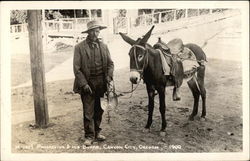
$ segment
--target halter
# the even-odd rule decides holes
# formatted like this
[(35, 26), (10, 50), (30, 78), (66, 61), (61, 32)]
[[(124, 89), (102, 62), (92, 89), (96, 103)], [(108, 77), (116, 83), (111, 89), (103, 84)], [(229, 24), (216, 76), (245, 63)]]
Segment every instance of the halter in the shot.
[[(140, 73), (140, 77), (142, 78), (142, 74), (145, 68), (147, 67), (148, 63), (148, 50), (144, 47), (140, 45), (134, 45), (132, 46), (133, 50), (133, 55), (135, 60), (136, 68), (137, 69), (131, 69), (131, 71), (138, 71)], [(145, 56), (143, 66), (140, 70), (139, 67), (136, 56), (136, 48), (139, 48), (144, 50), (145, 52)]]
[[(136, 69), (131, 69), (131, 71), (136, 71), (140, 73), (140, 82), (143, 77), (143, 75), (142, 75), (145, 68), (147, 67), (148, 63), (148, 50), (144, 47), (140, 45), (134, 45), (131, 47), (135, 49), (133, 49), (133, 54), (135, 61), (136, 65)], [(136, 57), (136, 47), (137, 47), (144, 50), (146, 52), (145, 54), (146, 58), (144, 59), (144, 63), (142, 69), (139, 69), (139, 67)], [(130, 99), (132, 96), (134, 91), (136, 90), (140, 83), (137, 84), (135, 88), (134, 89), (132, 82), (131, 84), (131, 91), (118, 91), (117, 89), (117, 92), (121, 93), (117, 95), (116, 93), (116, 95), (117, 97), (122, 96), (124, 95), (122, 94), (127, 94), (131, 93), (131, 96), (127, 98)]]

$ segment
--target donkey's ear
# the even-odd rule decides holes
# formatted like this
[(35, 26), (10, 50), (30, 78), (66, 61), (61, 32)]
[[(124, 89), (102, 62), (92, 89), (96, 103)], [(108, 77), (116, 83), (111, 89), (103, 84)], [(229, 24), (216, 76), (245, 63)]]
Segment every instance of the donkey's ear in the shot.
[(146, 44), (148, 40), (151, 35), (152, 31), (153, 30), (155, 26), (153, 25), (149, 31), (144, 35), (140, 43), (142, 44)]
[(136, 42), (136, 41), (124, 34), (120, 32), (119, 33), (125, 42), (129, 43), (131, 46), (135, 44)]

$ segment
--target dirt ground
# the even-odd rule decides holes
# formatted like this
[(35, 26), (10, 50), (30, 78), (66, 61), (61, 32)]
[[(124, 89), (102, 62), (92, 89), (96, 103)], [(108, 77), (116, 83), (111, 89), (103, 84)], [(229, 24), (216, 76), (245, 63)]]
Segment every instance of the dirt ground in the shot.
[[(148, 152), (152, 153), (157, 152), (242, 152), (242, 132), (243, 128), (242, 117), (242, 68), (240, 62), (210, 59), (206, 71), (207, 105), (207, 117), (206, 121), (201, 121), (198, 115), (194, 121), (188, 121), (188, 117), (191, 112), (193, 103), (192, 95), (185, 83), (181, 90), (182, 100), (178, 102), (173, 102), (171, 97), (172, 93), (172, 88), (168, 87), (166, 102), (167, 133), (165, 137), (159, 135), (161, 120), (157, 96), (151, 131), (148, 133), (142, 132), (147, 120), (147, 97), (145, 85), (141, 83), (130, 99), (130, 95), (126, 95), (119, 97), (119, 105), (114, 109), (110, 109), (110, 121), (108, 124), (107, 109), (104, 114), (102, 125), (103, 133), (108, 139), (104, 142), (95, 142), (94, 145), (87, 148), (83, 145), (83, 134), (82, 109), (79, 95), (73, 93), (72, 88), (73, 80), (67, 80), (48, 83), (47, 86), (48, 108), (57, 110), (58, 114), (66, 110), (68, 111), (60, 116), (50, 117), (50, 126), (45, 129), (36, 129), (32, 127), (33, 121), (12, 125), (12, 152), (17, 153), (83, 153), (88, 152), (113, 153), (117, 152), (121, 153), (130, 152)], [(12, 90), (12, 111), (16, 111), (33, 108), (32, 92), (31, 87), (25, 87)], [(117, 91), (128, 91), (131, 87), (129, 80), (129, 68), (115, 70), (115, 83)], [(199, 115), (201, 110), (201, 104), (200, 102)], [(105, 99), (101, 102), (105, 105)]]

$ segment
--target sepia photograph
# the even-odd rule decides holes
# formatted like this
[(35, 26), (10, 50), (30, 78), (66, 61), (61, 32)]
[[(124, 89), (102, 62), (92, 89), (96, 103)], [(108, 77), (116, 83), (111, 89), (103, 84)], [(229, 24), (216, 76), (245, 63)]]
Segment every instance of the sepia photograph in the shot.
[(65, 2), (5, 2), (1, 3), (1, 160), (127, 160), (249, 160), (249, 3), (245, 1), (236, 2), (202, 1), (193, 2), (139, 1), (135, 2), (129, 1), (83, 1)]

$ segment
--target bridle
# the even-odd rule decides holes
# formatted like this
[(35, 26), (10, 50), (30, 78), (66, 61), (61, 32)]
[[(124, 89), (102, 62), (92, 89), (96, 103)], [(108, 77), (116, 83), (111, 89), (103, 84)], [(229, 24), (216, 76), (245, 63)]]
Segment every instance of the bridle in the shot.
[[(130, 71), (138, 71), (136, 72), (140, 73), (140, 79), (143, 78), (143, 72), (146, 67), (147, 67), (148, 63), (148, 50), (144, 47), (141, 45), (134, 45), (132, 46), (133, 52), (133, 56), (135, 60), (136, 68), (137, 69), (130, 69)], [(144, 55), (145, 58), (144, 59), (143, 65), (141, 69), (139, 68), (138, 61), (136, 55), (137, 55), (136, 52), (136, 48), (139, 48), (143, 50), (145, 54)]]
[[(117, 92), (121, 93), (117, 95), (116, 93), (117, 98), (118, 97), (124, 95), (122, 94), (127, 94), (131, 93), (131, 95), (128, 99), (132, 97), (133, 92), (136, 90), (140, 83), (141, 79), (143, 79), (143, 72), (148, 65), (148, 50), (144, 47), (140, 45), (133, 45), (131, 49), (133, 49), (133, 56), (135, 60), (136, 68), (137, 69), (130, 69), (130, 71), (137, 71), (140, 75), (140, 79), (138, 84), (137, 84), (135, 88), (133, 87), (133, 83), (131, 83), (131, 91), (117, 91)], [(141, 69), (139, 67), (136, 56), (136, 48), (139, 48), (144, 50), (145, 52), (143, 65)], [(114, 92), (115, 94), (115, 91)]]

